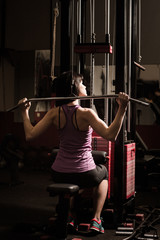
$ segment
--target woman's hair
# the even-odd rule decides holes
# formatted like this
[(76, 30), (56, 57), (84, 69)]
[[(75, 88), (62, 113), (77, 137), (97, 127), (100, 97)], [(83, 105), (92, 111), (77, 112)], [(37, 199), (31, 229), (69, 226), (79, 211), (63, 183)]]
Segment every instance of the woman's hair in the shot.
[[(83, 80), (83, 76), (80, 74), (75, 73), (68, 71), (70, 72), (65, 72), (55, 79), (54, 80), (54, 92), (56, 93), (56, 97), (74, 97), (79, 95), (79, 85), (82, 80)], [(61, 106), (61, 105), (69, 103), (73, 101), (73, 99), (68, 99), (66, 100), (57, 100), (56, 102), (56, 106)]]

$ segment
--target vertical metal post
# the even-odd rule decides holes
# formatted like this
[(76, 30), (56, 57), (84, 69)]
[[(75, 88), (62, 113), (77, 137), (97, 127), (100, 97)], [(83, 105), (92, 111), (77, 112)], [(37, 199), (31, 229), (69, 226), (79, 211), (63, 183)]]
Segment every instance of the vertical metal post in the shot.
[[(81, 0), (78, 0), (77, 3), (77, 43), (80, 44), (82, 40), (81, 27), (81, 17), (82, 13), (81, 8)], [(81, 58), (81, 55), (82, 54), (78, 55), (78, 62), (77, 67), (78, 65), (77, 70), (77, 72), (80, 73), (81, 71), (81, 60), (80, 62)]]
[[(80, 1), (82, 0), (78, 0), (77, 3), (77, 42), (78, 44), (83, 43), (85, 39), (86, 23), (86, 0)], [(77, 72), (82, 73), (84, 72), (85, 56), (83, 53), (81, 53), (78, 55)]]
[(61, 73), (65, 71), (66, 71), (70, 70), (70, 41), (69, 24), (69, 12), (70, 0), (60, 0), (61, 2), (61, 50), (60, 59)]
[[(110, 0), (106, 0), (105, 3), (105, 37), (106, 39), (105, 38), (106, 43), (110, 44)], [(105, 54), (105, 58), (106, 74), (104, 84), (104, 94), (109, 94), (109, 54)], [(104, 99), (104, 122), (105, 120), (106, 124), (109, 124), (109, 120), (108, 117), (109, 113), (108, 108), (108, 99)]]
[[(124, 71), (125, 63), (125, 18), (126, 0), (117, 0), (116, 3), (116, 82), (115, 89), (116, 93), (121, 92), (119, 91), (124, 91), (125, 87), (125, 69)], [(123, 213), (124, 189), (124, 123), (123, 125), (120, 132), (116, 142), (115, 143), (115, 149), (114, 170), (114, 203), (115, 211), (117, 214), (117, 221), (122, 223)]]
[[(127, 93), (128, 93), (130, 97), (131, 95), (131, 49), (132, 33), (132, 0), (129, 0), (128, 7), (129, 14), (128, 15), (129, 19), (128, 20), (128, 86)], [(131, 117), (131, 105), (129, 101), (127, 115), (128, 116), (127, 119), (128, 120), (127, 123), (128, 124), (127, 126), (127, 130), (130, 134), (131, 128), (131, 126), (130, 125), (132, 120)]]
[(71, 25), (70, 29), (71, 27), (70, 33), (71, 31), (71, 70), (73, 74), (74, 70), (74, 25), (75, 19), (74, 6), (75, 8), (74, 0), (72, 0), (71, 4), (70, 13), (70, 27)]
[[(86, 13), (87, 15), (86, 10), (86, 4), (87, 0), (83, 0), (82, 2), (81, 0), (81, 37), (82, 35), (81, 39), (82, 37), (81, 41), (82, 43), (86, 42)], [(85, 66), (86, 56), (85, 54), (82, 54), (80, 55), (81, 59), (81, 73), (84, 73), (85, 69), (84, 70)]]
[(139, 0), (138, 15), (138, 22), (139, 22), (138, 26), (139, 24), (138, 29), (138, 57), (139, 59), (138, 60), (140, 63), (142, 58), (141, 53), (141, 0)]
[(4, 0), (2, 1), (1, 2), (1, 52), (2, 50), (1, 55), (0, 61), (2, 68), (2, 75), (1, 73), (2, 84), (3, 92), (2, 90), (3, 96), (2, 98), (3, 102), (3, 110), (7, 109), (6, 108), (6, 98), (5, 93), (6, 95), (5, 90), (5, 63), (4, 59), (5, 51), (5, 43), (6, 27), (6, 1)]
[[(136, 68), (134, 64), (134, 62), (137, 57), (137, 13), (138, 1), (140, 0), (132, 0), (132, 43), (131, 50), (132, 48), (131, 55), (131, 94), (130, 96), (134, 98), (136, 98), (137, 92), (136, 88), (137, 90), (136, 84), (137, 86), (136, 75)], [(131, 139), (135, 139), (136, 120), (136, 107), (133, 103), (132, 105), (132, 110), (131, 117), (132, 115), (131, 128)]]
[[(91, 43), (95, 43), (95, 0), (90, 0), (90, 31), (91, 39)], [(91, 67), (90, 65), (90, 95), (93, 95), (94, 93), (94, 79), (95, 63), (95, 58), (94, 54), (91, 54), (90, 63)], [(93, 99), (91, 99), (90, 102), (90, 106), (92, 109), (93, 105)]]

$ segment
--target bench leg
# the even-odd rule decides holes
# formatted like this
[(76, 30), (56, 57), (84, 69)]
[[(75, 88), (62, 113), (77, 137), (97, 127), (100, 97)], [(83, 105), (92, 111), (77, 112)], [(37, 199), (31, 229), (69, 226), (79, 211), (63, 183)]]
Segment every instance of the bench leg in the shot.
[(66, 195), (60, 195), (59, 197), (59, 201), (57, 211), (58, 217), (57, 215), (56, 228), (56, 234), (55, 232), (57, 239), (66, 239), (67, 237), (67, 224), (69, 208), (70, 202), (70, 198), (65, 196)]

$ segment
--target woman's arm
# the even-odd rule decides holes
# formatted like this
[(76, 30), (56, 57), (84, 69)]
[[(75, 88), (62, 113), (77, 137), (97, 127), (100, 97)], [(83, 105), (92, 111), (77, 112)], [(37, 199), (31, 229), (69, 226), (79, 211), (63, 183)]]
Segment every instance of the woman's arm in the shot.
[(34, 139), (38, 137), (42, 134), (53, 124), (53, 120), (55, 116), (53, 109), (52, 109), (46, 113), (46, 114), (34, 127), (31, 123), (29, 115), (29, 110), (31, 105), (32, 104), (28, 102), (26, 103), (27, 98), (23, 98), (25, 99), (20, 100), (18, 104), (20, 105), (21, 113), (23, 121), (24, 128), (26, 140), (29, 141)]
[(89, 110), (88, 113), (87, 120), (88, 118), (89, 123), (96, 133), (98, 134), (105, 139), (109, 140), (110, 141), (115, 141), (118, 135), (122, 125), (126, 110), (129, 99), (128, 95), (124, 93), (119, 93), (119, 97), (117, 99), (119, 106), (117, 113), (113, 121), (109, 127), (107, 126), (105, 122), (101, 120), (93, 110)]

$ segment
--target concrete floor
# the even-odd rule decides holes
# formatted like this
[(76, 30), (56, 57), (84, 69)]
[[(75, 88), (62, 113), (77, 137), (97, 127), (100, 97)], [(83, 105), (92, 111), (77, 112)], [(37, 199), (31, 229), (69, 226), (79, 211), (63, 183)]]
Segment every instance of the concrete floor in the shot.
[[(58, 201), (57, 197), (51, 198), (46, 190), (47, 186), (52, 183), (49, 170), (29, 170), (23, 169), (19, 171), (19, 179), (24, 183), (14, 186), (9, 185), (10, 177), (9, 173), (7, 169), (0, 169), (0, 240), (23, 240), (36, 240), (43, 239), (42, 236), (44, 235), (46, 227), (49, 223), (49, 218), (54, 216), (55, 212), (56, 205)], [(139, 189), (136, 194), (135, 200), (136, 204), (136, 212), (138, 207), (147, 209), (160, 208), (160, 194), (159, 190), (155, 189), (151, 191), (142, 191), (142, 189)], [(75, 234), (69, 234), (67, 239), (81, 239), (85, 240), (89, 239), (114, 240), (118, 240), (125, 239), (127, 236), (116, 236), (116, 229), (105, 229), (105, 233), (94, 236)], [(158, 225), (155, 226), (158, 228), (158, 234), (160, 234), (160, 221)]]

